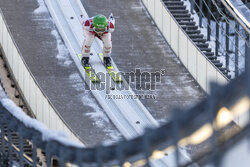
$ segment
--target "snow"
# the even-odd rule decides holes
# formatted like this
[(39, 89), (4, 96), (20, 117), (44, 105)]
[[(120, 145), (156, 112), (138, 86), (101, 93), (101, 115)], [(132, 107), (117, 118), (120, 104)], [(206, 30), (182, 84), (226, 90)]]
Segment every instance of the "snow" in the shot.
[(83, 146), (80, 144), (73, 141), (69, 138), (69, 135), (64, 132), (60, 131), (51, 130), (46, 126), (42, 123), (26, 115), (21, 108), (17, 107), (15, 103), (8, 98), (2, 98), (0, 101), (7, 110), (15, 117), (20, 121), (23, 122), (26, 127), (33, 128), (42, 133), (42, 140), (45, 141), (55, 140), (65, 145), (70, 146), (82, 148)]
[(44, 0), (37, 0), (37, 1), (39, 5), (39, 7), (33, 11), (34, 14), (38, 14), (47, 13), (48, 12), (46, 7), (44, 3)]
[(72, 64), (72, 60), (70, 58), (69, 53), (62, 40), (59, 34), (55, 28), (54, 31), (53, 29), (51, 33), (56, 39), (57, 43), (57, 47), (58, 53), (56, 57), (63, 66), (70, 66)]
[[(142, 2), (143, 1), (139, 1), (141, 7), (142, 7), (143, 11), (146, 11), (144, 13), (146, 14), (148, 18), (151, 18), (150, 13), (149, 15), (149, 11), (148, 13), (147, 10)], [(138, 7), (133, 9), (137, 10), (141, 10), (141, 8), (140, 8), (139, 9)], [(154, 23), (153, 22), (153, 24), (154, 24)]]
[(11, 162), (13, 163), (12, 166), (13, 167), (20, 167), (20, 165), (15, 161)]
[[(70, 85), (81, 94), (80, 96), (82, 97), (83, 105), (88, 106), (94, 109), (95, 112), (86, 114), (90, 119), (94, 120), (96, 126), (104, 130), (108, 137), (109, 136), (111, 140), (109, 141), (103, 141), (106, 143), (110, 143), (118, 141), (120, 138), (120, 134), (118, 131), (112, 130), (113, 128), (109, 127), (110, 122), (106, 115), (105, 115), (103, 110), (98, 106), (97, 102), (93, 99), (92, 95), (85, 90), (85, 86), (84, 82), (78, 72), (73, 72), (69, 77)], [(64, 44), (62, 39), (60, 35), (55, 27), (54, 26), (51, 32), (51, 34), (55, 37), (57, 44), (57, 49), (58, 53), (56, 57), (58, 59), (58, 63), (63, 66), (65, 67), (69, 67), (73, 62), (70, 55), (68, 50)], [(38, 22), (45, 21), (43, 25), (41, 26), (46, 26), (46, 22), (49, 21), (53, 21), (51, 18), (40, 15), (41, 13), (50, 15), (43, 0), (37, 0), (39, 4), (39, 7), (33, 12), (34, 14), (35, 20), (40, 21)]]
[(108, 140), (105, 139), (102, 144), (109, 145), (120, 140), (121, 138), (121, 134), (116, 130), (114, 130), (114, 128), (110, 126), (112, 124), (106, 115), (104, 110), (100, 107), (92, 96), (90, 91), (88, 91), (85, 87), (86, 85), (82, 83), (84, 82), (79, 73), (72, 73), (69, 77), (70, 81), (70, 85), (76, 90), (78, 91), (82, 91), (83, 93), (80, 94), (81, 100), (83, 104), (83, 106), (87, 106), (93, 109), (91, 112), (84, 113), (83, 117), (88, 117), (92, 120), (93, 120), (95, 126), (103, 130), (105, 133), (109, 138)]
[(83, 84), (83, 81), (80, 75), (78, 74), (80, 73), (75, 72), (73, 73), (69, 76), (70, 84), (75, 90), (80, 91), (84, 91), (85, 89), (85, 84)]
[(94, 120), (96, 126), (102, 129), (103, 129), (104, 133), (110, 137), (110, 140), (104, 140), (102, 144), (106, 145), (110, 145), (118, 141), (122, 138), (120, 133), (116, 130), (114, 130), (111, 128), (110, 127), (111, 122), (110, 121), (106, 115), (104, 110), (96, 104), (95, 99), (88, 96), (90, 95), (86, 93), (82, 95), (82, 101), (85, 106), (89, 106), (89, 107), (93, 108), (93, 112), (86, 113), (85, 115), (89, 116), (92, 120)]
[[(55, 38), (57, 43), (57, 49), (58, 53), (56, 57), (58, 59), (59, 63), (60, 64), (66, 67), (71, 65), (72, 64), (72, 60), (70, 58), (69, 53), (62, 40), (60, 36), (55, 27), (53, 27), (51, 33)], [(33, 12), (34, 16), (34, 20), (38, 21), (44, 27), (44, 29), (47, 25), (48, 27), (47, 22), (53, 22), (53, 20), (49, 17), (46, 16), (50, 14), (49, 13), (46, 6), (44, 2), (44, 0), (37, 0), (39, 7), (34, 10)], [(50, 42), (49, 40), (48, 42)], [(45, 14), (47, 15), (44, 15)]]
[(167, 123), (169, 121), (164, 118), (160, 118), (162, 119), (156, 119), (159, 124), (162, 125)]
[[(2, 98), (6, 98), (7, 97), (5, 93), (1, 84), (0, 85), (0, 100)], [(1, 81), (1, 77), (0, 79)]]

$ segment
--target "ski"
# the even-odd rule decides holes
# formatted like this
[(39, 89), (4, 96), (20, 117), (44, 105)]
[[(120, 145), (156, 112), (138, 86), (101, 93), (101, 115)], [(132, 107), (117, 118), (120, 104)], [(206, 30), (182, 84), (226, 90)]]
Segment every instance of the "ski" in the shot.
[[(85, 65), (81, 62), (82, 65), (85, 70), (85, 71), (87, 75), (93, 83), (97, 83), (101, 81), (100, 80), (95, 73), (93, 68), (90, 66), (83, 66)], [(81, 61), (82, 55), (83, 54), (79, 54), (77, 55), (80, 61)]]
[(123, 82), (122, 79), (121, 75), (120, 75), (112, 65), (110, 66), (106, 66), (104, 63), (103, 59), (103, 55), (104, 54), (100, 53), (98, 54), (102, 62), (106, 68), (107, 71), (115, 83), (116, 82)]

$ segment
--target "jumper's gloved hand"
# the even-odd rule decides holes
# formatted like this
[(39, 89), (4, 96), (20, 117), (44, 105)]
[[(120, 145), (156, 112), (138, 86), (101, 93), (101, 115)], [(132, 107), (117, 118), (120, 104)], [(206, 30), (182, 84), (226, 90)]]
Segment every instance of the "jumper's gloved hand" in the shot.
[(115, 20), (113, 16), (113, 13), (111, 13), (108, 19), (114, 26), (115, 24)]

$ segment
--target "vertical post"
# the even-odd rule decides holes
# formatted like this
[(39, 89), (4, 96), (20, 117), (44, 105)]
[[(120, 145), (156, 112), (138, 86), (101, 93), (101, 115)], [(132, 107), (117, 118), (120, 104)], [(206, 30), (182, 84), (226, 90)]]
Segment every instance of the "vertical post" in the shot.
[(49, 141), (46, 145), (46, 150), (45, 148), (46, 152), (45, 150), (46, 154), (46, 162), (48, 167), (52, 166), (51, 165), (51, 154), (50, 147), (50, 143)]
[[(210, 12), (208, 12), (207, 21), (207, 40), (210, 40), (211, 30), (211, 26), (210, 28), (211, 24), (211, 16)], [(208, 6), (210, 10), (211, 8), (211, 0), (208, 0)]]
[(142, 140), (143, 148), (144, 152), (144, 156), (146, 161), (145, 167), (150, 167), (149, 156), (151, 155), (150, 146), (149, 148), (148, 133), (148, 129), (146, 129), (145, 132), (145, 134)]
[(194, 8), (194, 0), (191, 0), (191, 13), (194, 14), (193, 10)]
[[(216, 102), (218, 99), (217, 93), (216, 95), (218, 89), (217, 87), (218, 85), (216, 83), (212, 82), (210, 84), (211, 93), (210, 91), (210, 96), (215, 98), (211, 98), (207, 103), (205, 109), (206, 107), (206, 111), (209, 115), (208, 116), (210, 124), (213, 125), (213, 123), (217, 113), (216, 106)], [(214, 125), (213, 128), (213, 132), (211, 138), (212, 143), (211, 145), (213, 150), (215, 151), (217, 149), (217, 145), (216, 141), (217, 141), (215, 132)], [(216, 155), (216, 151), (214, 156), (212, 156), (212, 160), (210, 161), (212, 161), (211, 165), (218, 167), (216, 166), (218, 159), (216, 158), (218, 155), (217, 153)]]
[[(59, 161), (60, 167), (65, 167), (65, 157), (64, 157), (66, 149), (65, 151), (63, 147), (61, 147), (60, 150), (60, 154)], [(52, 162), (53, 162), (53, 161), (52, 160)], [(52, 165), (53, 165), (53, 164), (52, 163)]]
[(203, 1), (201, 0), (199, 0), (199, 9), (200, 7), (199, 16), (199, 27), (202, 28), (202, 14), (203, 10), (202, 12), (203, 6)]
[(8, 127), (7, 126), (7, 130), (8, 142), (8, 154), (9, 160), (8, 158), (9, 164), (11, 167), (13, 162), (12, 159), (13, 159), (12, 156), (13, 153), (12, 148), (12, 142), (11, 133)]
[(79, 166), (77, 167), (82, 167), (83, 166), (82, 157), (82, 152), (79, 148), (77, 149), (76, 150), (76, 157), (77, 161), (76, 159), (77, 162), (75, 163)]
[(215, 54), (218, 58), (219, 44), (219, 25), (220, 24), (216, 23), (216, 37), (215, 46), (216, 44), (215, 49)]
[(5, 156), (5, 148), (4, 133), (4, 127), (2, 123), (1, 128), (1, 149), (2, 155), (1, 159), (0, 166), (4, 166), (4, 162), (6, 157)]
[[(219, 20), (220, 17), (218, 9), (216, 12), (216, 18), (218, 23), (216, 23), (216, 46), (215, 50), (216, 54), (215, 52), (216, 56), (218, 56), (219, 46), (219, 27), (220, 21), (219, 23), (220, 19)], [(219, 1), (217, 2), (219, 7), (220, 7), (220, 5)]]
[(119, 166), (122, 167), (124, 166), (124, 159), (123, 152), (121, 151), (123, 151), (122, 147), (122, 143), (121, 143), (117, 145), (115, 149), (116, 149), (116, 155), (119, 162)]
[[(246, 35), (245, 42), (245, 68), (246, 72), (249, 72), (250, 68), (249, 67), (250, 62), (249, 59), (249, 53), (250, 55), (249, 48), (249, 35), (245, 30), (245, 37)], [(250, 76), (249, 74), (248, 76)]]
[(102, 162), (101, 149), (102, 151), (101, 147), (96, 147), (96, 156), (95, 154), (96, 158), (96, 166), (98, 167), (102, 167), (102, 163), (104, 162)]
[(229, 24), (226, 22), (225, 21), (226, 25), (226, 38), (225, 42), (226, 48), (226, 69), (229, 69)]
[(239, 32), (239, 25), (237, 21), (235, 21), (235, 77), (238, 77), (239, 73), (238, 64), (238, 57), (239, 59), (238, 52), (239, 40), (237, 32)]
[(175, 149), (176, 149), (175, 152), (176, 150), (175, 154), (176, 166), (179, 167), (180, 165), (180, 156), (178, 147), (179, 135), (179, 111), (178, 109), (174, 111), (174, 109), (172, 113), (173, 113), (173, 121), (174, 123), (172, 129), (172, 133), (174, 141)]
[[(250, 45), (249, 34), (245, 31), (246, 36), (245, 51), (246, 66), (247, 82), (247, 86), (248, 84), (247, 90), (248, 98), (250, 98), (250, 76), (249, 78), (250, 74), (250, 54), (249, 56), (250, 52)], [(250, 108), (248, 108), (249, 120), (250, 123)], [(250, 141), (250, 139), (250, 135), (248, 135), (249, 137), (248, 137)]]
[(22, 131), (20, 127), (18, 130), (19, 131), (18, 135), (19, 139), (19, 160), (20, 166), (23, 166), (24, 164), (23, 149), (23, 137), (21, 133), (22, 133)]
[[(247, 79), (248, 77), (248, 85), (247, 83), (248, 87), (248, 98), (250, 98), (250, 76), (249, 78), (250, 74), (250, 38), (248, 33), (246, 32), (245, 31), (246, 35), (246, 41), (247, 43), (245, 44), (248, 44), (244, 46), (246, 46), (245, 51), (245, 57), (248, 61), (247, 62), (247, 68), (246, 68), (248, 76)], [(245, 0), (247, 6), (249, 7), (248, 0)], [(249, 123), (250, 121), (250, 108), (249, 110)], [(250, 139), (250, 134), (249, 137)]]
[[(245, 48), (245, 52), (246, 66), (245, 64), (246, 68), (247, 78), (247, 83), (248, 87), (247, 88), (248, 98), (250, 98), (250, 54), (249, 56), (250, 52), (250, 48), (249, 44), (250, 46), (249, 38), (249, 34), (246, 32), (245, 31), (246, 35)], [(250, 107), (248, 110), (249, 118), (249, 123), (250, 121)], [(250, 134), (249, 137), (250, 139)]]
[(36, 167), (37, 165), (37, 147), (35, 141), (36, 141), (36, 137), (33, 137), (32, 140), (32, 153), (33, 167)]

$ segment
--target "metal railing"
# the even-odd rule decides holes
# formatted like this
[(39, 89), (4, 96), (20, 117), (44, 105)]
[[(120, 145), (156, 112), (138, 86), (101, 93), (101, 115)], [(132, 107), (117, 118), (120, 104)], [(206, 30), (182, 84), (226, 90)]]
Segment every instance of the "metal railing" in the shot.
[[(12, 112), (8, 111), (2, 103), (0, 105), (0, 123), (1, 131), (0, 135), (1, 147), (1, 165), (11, 165), (13, 154), (9, 154), (4, 151), (6, 146), (9, 150), (13, 150), (13, 144), (9, 133), (16, 132), (21, 139), (29, 140), (33, 147), (34, 155), (37, 147), (45, 151), (47, 166), (51, 166), (51, 159), (57, 157), (61, 166), (65, 166), (65, 163), (71, 163), (80, 166), (94, 164), (98, 166), (127, 165), (133, 165), (138, 164), (150, 166), (149, 159), (159, 159), (165, 156), (172, 150), (176, 150), (176, 163), (180, 166), (188, 166), (195, 162), (204, 163), (208, 162), (217, 164), (223, 157), (223, 153), (231, 146), (225, 144), (237, 139), (237, 136), (247, 135), (250, 131), (250, 119), (244, 120), (244, 118), (250, 118), (250, 91), (249, 77), (246, 73), (231, 82), (230, 84), (223, 87), (216, 84), (212, 84), (212, 93), (208, 98), (196, 106), (186, 111), (177, 110), (173, 111), (173, 116), (170, 122), (156, 129), (147, 129), (144, 135), (129, 141), (123, 141), (111, 146), (98, 146), (94, 148), (83, 148), (72, 145), (68, 145), (55, 138), (48, 140), (42, 139), (42, 132), (32, 127), (28, 127), (25, 122), (14, 116)], [(209, 147), (201, 153), (192, 156), (193, 160), (186, 164), (181, 164), (178, 158), (178, 151), (177, 146), (197, 145), (205, 142), (210, 141)], [(20, 152), (17, 156), (19, 159), (18, 163), (26, 161), (23, 153), (22, 145), (17, 146)], [(242, 119), (243, 123), (241, 128), (232, 128), (236, 126), (233, 122), (234, 119)], [(30, 162), (34, 166), (38, 166), (34, 156)], [(4, 126), (8, 129), (7, 133), (3, 131)], [(231, 129), (229, 133), (224, 129)], [(204, 161), (204, 156), (207, 161)], [(216, 153), (214, 150), (216, 147)]]
[[(246, 66), (246, 58), (250, 53), (248, 50), (249, 46), (248, 42), (249, 38), (249, 27), (243, 25), (249, 25), (249, 22), (245, 23), (236, 15), (232, 14), (233, 12), (229, 10), (228, 6), (224, 7), (228, 0), (224, 1), (218, 0), (188, 0), (191, 4), (190, 12), (195, 15), (195, 11), (198, 16), (199, 28), (205, 28), (207, 40), (208, 40), (210, 45), (214, 50), (217, 57), (220, 57), (221, 60), (224, 61), (224, 67), (229, 71), (230, 71), (233, 78), (236, 77), (245, 70)], [(212, 33), (211, 30), (214, 30), (215, 33)]]
[(149, 14), (157, 27), (171, 47), (173, 51), (183, 64), (188, 70), (193, 77), (198, 83), (205, 92), (210, 93), (210, 87), (209, 83), (213, 81), (214, 82), (222, 84), (226, 84), (229, 80), (209, 59), (197, 46), (183, 29), (170, 11), (165, 5), (163, 0), (141, 0), (142, 3), (146, 10)]

